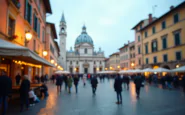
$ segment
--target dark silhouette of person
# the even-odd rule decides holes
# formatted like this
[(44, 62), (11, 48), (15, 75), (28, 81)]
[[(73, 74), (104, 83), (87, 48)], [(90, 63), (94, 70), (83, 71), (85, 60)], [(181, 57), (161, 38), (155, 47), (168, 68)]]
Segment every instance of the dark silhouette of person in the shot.
[(122, 94), (121, 96), (122, 89), (122, 85), (123, 81), (120, 76), (121, 75), (116, 75), (115, 81), (114, 84), (114, 88), (117, 94), (117, 100), (116, 104), (122, 104)]
[(16, 80), (16, 85), (19, 85), (20, 83), (21, 77), (19, 73), (18, 73), (15, 78)]
[(8, 96), (11, 92), (12, 87), (12, 83), (11, 79), (7, 76), (5, 71), (1, 71), (0, 82), (0, 109), (2, 107), (3, 108), (2, 111), (2, 115), (5, 115), (7, 110), (8, 104)]
[(93, 95), (96, 95), (96, 92), (98, 81), (96, 76), (95, 76), (91, 79), (91, 83)]
[(28, 94), (30, 90), (30, 81), (28, 79), (28, 75), (24, 75), (24, 79), (21, 84), (20, 89), (20, 96), (21, 106), (21, 110), (22, 112), (25, 104), (26, 106), (27, 111), (29, 108), (29, 94)]
[(73, 79), (76, 91), (77, 94), (78, 92), (78, 84), (79, 80), (78, 75), (75, 75)]
[(141, 97), (140, 96), (140, 89), (142, 85), (142, 79), (139, 73), (134, 79), (135, 86), (136, 90), (137, 98)]
[(63, 77), (61, 75), (57, 75), (56, 80), (57, 91), (60, 92), (61, 92), (63, 80)]

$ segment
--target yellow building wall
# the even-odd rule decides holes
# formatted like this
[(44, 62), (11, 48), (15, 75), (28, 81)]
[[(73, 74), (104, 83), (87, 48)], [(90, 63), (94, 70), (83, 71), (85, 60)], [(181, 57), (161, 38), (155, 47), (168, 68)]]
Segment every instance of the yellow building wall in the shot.
[[(180, 51), (181, 51), (181, 55), (182, 59), (185, 59), (185, 23), (185, 8), (183, 8), (179, 10), (173, 13), (172, 13), (163, 19), (162, 19), (155, 24), (156, 25), (152, 25), (145, 30), (148, 32), (148, 36), (149, 37), (145, 38), (145, 31), (142, 32), (143, 44), (143, 48), (142, 48), (144, 55), (144, 64), (146, 64), (146, 58), (150, 59), (149, 60), (149, 64), (152, 64), (153, 62), (153, 57), (156, 56), (157, 56), (157, 61), (158, 63), (163, 62), (163, 55), (166, 54), (168, 55), (168, 62), (171, 61), (176, 61), (176, 57), (175, 52)], [(180, 39), (181, 45), (179, 46), (175, 46), (174, 41), (174, 36), (173, 32), (180, 29), (181, 29), (180, 35)], [(156, 40), (155, 39), (157, 40), (158, 50), (157, 52), (152, 53), (151, 50), (151, 46), (152, 40)], [(167, 49), (163, 50), (162, 47), (162, 39), (161, 37), (165, 35), (167, 35)], [(175, 24), (174, 25), (173, 19), (173, 15), (178, 12), (179, 16), (179, 22)], [(162, 31), (161, 22), (165, 20), (166, 22), (166, 28), (163, 30)], [(148, 43), (148, 54), (145, 54), (145, 44)], [(154, 35), (152, 32), (152, 27), (155, 26), (156, 30), (156, 32)]]

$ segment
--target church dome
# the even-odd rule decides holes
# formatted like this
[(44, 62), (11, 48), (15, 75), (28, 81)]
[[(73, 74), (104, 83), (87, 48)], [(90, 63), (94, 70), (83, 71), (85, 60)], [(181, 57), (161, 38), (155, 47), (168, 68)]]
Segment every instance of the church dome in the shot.
[(76, 39), (75, 44), (76, 45), (74, 46), (79, 45), (83, 43), (88, 43), (92, 45), (93, 45), (93, 41), (91, 37), (87, 34), (85, 24), (82, 28), (82, 32), (81, 35), (79, 35)]

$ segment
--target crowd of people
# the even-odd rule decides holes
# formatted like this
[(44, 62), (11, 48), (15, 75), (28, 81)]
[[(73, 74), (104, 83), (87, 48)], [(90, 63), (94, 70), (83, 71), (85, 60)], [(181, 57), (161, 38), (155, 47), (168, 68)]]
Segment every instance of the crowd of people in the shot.
[[(116, 104), (122, 104), (122, 85), (125, 89), (129, 90), (129, 85), (131, 80), (133, 81), (135, 85), (135, 89), (137, 96), (137, 98), (140, 98), (140, 90), (144, 85), (145, 81), (148, 81), (149, 84), (152, 84), (157, 85), (159, 82), (165, 90), (167, 88), (172, 89), (172, 87), (177, 88), (181, 86), (183, 87), (184, 93), (185, 91), (185, 76), (183, 77), (182, 78), (181, 83), (178, 76), (176, 76), (172, 77), (171, 75), (167, 74), (159, 79), (158, 78), (157, 74), (152, 74), (146, 79), (147, 78), (143, 75), (139, 74), (132, 75), (126, 74), (122, 75), (118, 74), (70, 74), (53, 74), (50, 78), (51, 82), (55, 85), (57, 86), (57, 91), (59, 94), (62, 90), (63, 83), (64, 84), (65, 89), (69, 94), (71, 93), (71, 89), (74, 83), (75, 91), (77, 94), (78, 92), (78, 85), (80, 80), (82, 80), (83, 86), (86, 87), (86, 85), (87, 79), (91, 85), (92, 89), (92, 93), (95, 97), (96, 93), (96, 90), (98, 86), (98, 81), (103, 82), (105, 82), (104, 81), (106, 77), (109, 82), (109, 79), (114, 79), (114, 89), (117, 95), (117, 100)], [(32, 106), (37, 103), (41, 101), (40, 100), (31, 87), (30, 82), (27, 75), (24, 75), (22, 78), (18, 73), (15, 78), (16, 84), (16, 85), (20, 86), (19, 92), (20, 96), (20, 111), (23, 111), (25, 105), (27, 111), (29, 108), (29, 106)], [(0, 106), (3, 106), (2, 113), (4, 115), (5, 115), (7, 108), (8, 103), (7, 102), (9, 96), (10, 96), (12, 88), (12, 80), (5, 74), (7, 73), (3, 71), (1, 72), (0, 81)], [(34, 78), (36, 84), (37, 83), (42, 83), (42, 87), (41, 85), (40, 90), (41, 97), (45, 97), (49, 96), (48, 92), (48, 88), (46, 84), (49, 79), (48, 75), (46, 74), (47, 75), (43, 75), (40, 77), (36, 75)]]

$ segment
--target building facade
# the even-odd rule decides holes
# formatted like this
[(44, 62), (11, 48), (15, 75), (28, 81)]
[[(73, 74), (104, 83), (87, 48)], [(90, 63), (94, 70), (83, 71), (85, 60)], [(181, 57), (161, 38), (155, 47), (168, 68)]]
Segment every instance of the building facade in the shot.
[(109, 58), (105, 58), (105, 71), (109, 70), (110, 64)]
[[(96, 73), (100, 71), (103, 71), (105, 67), (105, 61), (104, 52), (99, 47), (99, 51), (96, 52), (94, 49), (94, 44), (92, 39), (87, 33), (85, 25), (82, 28), (82, 32), (76, 39), (74, 47), (74, 51), (72, 48), (68, 51), (67, 51), (66, 55), (67, 65), (67, 71), (71, 72), (69, 73), (74, 73), (74, 74), (78, 73), (82, 74), (86, 73), (92, 73), (90, 74)], [(61, 43), (60, 47), (62, 45)]]
[(109, 63), (110, 65), (109, 70), (119, 71), (120, 69), (120, 56), (119, 52), (118, 52), (111, 54), (109, 57)]
[(136, 68), (135, 65), (136, 65), (135, 62), (136, 58), (135, 57), (135, 42), (132, 42), (128, 44), (129, 48), (129, 56), (130, 56), (129, 60), (129, 64), (127, 65), (129, 65), (129, 69), (135, 69)]
[(59, 48), (58, 44), (55, 40), (57, 39), (56, 28), (55, 30), (55, 25), (56, 24), (52, 23), (47, 22), (46, 25), (46, 34), (45, 47), (48, 52), (47, 56), (45, 58), (51, 62), (51, 63), (55, 65), (56, 64), (57, 64), (55, 68), (51, 67), (46, 67), (45, 69), (45, 73), (46, 73), (50, 76), (58, 69), (60, 65), (58, 65), (59, 61), (58, 63), (59, 51), (60, 51)]
[(171, 6), (169, 11), (143, 28), (139, 31), (141, 34), (143, 42), (143, 44), (142, 52), (143, 50), (144, 67), (148, 67), (155, 68), (161, 67), (169, 69), (173, 69), (182, 65), (185, 65), (185, 39), (185, 2), (184, 2), (174, 8), (175, 7)]
[[(46, 48), (45, 40), (46, 34), (46, 15), (47, 13), (52, 14), (51, 8), (49, 0), (1, 0), (0, 3), (1, 4), (0, 11), (0, 17), (1, 15), (0, 22), (0, 37), (1, 43), (5, 43), (0, 46), (0, 70), (3, 70), (7, 72), (8, 76), (10, 76), (14, 82), (16, 76), (19, 72), (21, 76), (22, 75), (27, 74), (30, 78), (31, 82), (33, 80), (35, 75), (37, 75), (41, 76), (41, 75), (46, 73), (45, 69), (44, 68), (49, 65), (49, 66), (53, 65), (49, 63), (50, 60), (47, 61), (45, 56), (43, 52), (47, 53)], [(17, 50), (13, 51), (12, 50), (11, 46), (17, 48)], [(5, 49), (6, 47), (6, 53), (2, 53)], [(20, 54), (21, 56), (17, 55)], [(25, 49), (23, 50), (20, 49)], [(25, 53), (22, 52), (24, 51)]]

